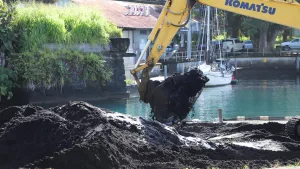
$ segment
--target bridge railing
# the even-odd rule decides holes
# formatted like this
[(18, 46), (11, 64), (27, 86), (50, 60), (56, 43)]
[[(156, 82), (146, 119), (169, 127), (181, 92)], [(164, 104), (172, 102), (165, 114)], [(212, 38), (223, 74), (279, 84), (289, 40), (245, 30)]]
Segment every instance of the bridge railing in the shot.
[[(285, 51), (280, 49), (272, 50), (274, 51), (263, 50), (259, 51), (258, 49), (243, 49), (243, 50), (231, 52), (221, 52), (221, 54), (222, 58), (226, 58), (245, 57), (245, 58), (250, 57), (254, 57), (252, 58), (259, 57), (294, 57), (299, 56), (300, 58), (300, 50), (293, 50)], [(189, 60), (188, 58), (187, 51), (184, 51), (176, 52), (172, 55), (173, 56), (168, 58), (167, 56), (171, 54), (173, 52), (165, 52), (161, 58), (160, 57), (160, 61), (165, 62), (180, 62), (197, 61), (204, 60), (204, 58), (207, 54), (205, 50), (193, 50), (195, 51), (191, 51), (191, 56)], [(212, 55), (215, 59), (220, 57), (220, 53), (216, 52), (218, 53), (216, 53)]]
[[(205, 51), (195, 50), (196, 51), (191, 51), (191, 56), (189, 61), (188, 56), (188, 55), (187, 51), (183, 51), (175, 52), (173, 55), (171, 54), (173, 53), (171, 52), (165, 52), (160, 59), (160, 61), (164, 61), (164, 62), (168, 61), (175, 62), (173, 61), (177, 62), (194, 61), (198, 61), (200, 60), (200, 56), (204, 57), (203, 56), (205, 55)], [(168, 55), (172, 55), (171, 57), (169, 58), (166, 56), (170, 56)]]
[(253, 49), (245, 49), (238, 51), (230, 52), (226, 52), (224, 53), (225, 57), (291, 57), (300, 56), (300, 50), (295, 49), (289, 50), (283, 50), (280, 48), (275, 49), (271, 51), (269, 50), (264, 49), (264, 48), (260, 50), (255, 48)]

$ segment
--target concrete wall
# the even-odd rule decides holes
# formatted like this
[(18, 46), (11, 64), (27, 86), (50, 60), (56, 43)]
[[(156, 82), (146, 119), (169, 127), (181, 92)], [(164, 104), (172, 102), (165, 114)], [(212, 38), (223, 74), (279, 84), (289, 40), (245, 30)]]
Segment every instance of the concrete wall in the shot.
[(84, 43), (80, 44), (70, 45), (54, 44), (50, 43), (51, 44), (46, 44), (43, 46), (52, 50), (59, 50), (65, 48), (67, 48), (75, 50), (82, 52), (94, 52), (96, 53), (105, 51), (109, 51), (110, 49), (109, 45), (104, 45), (106, 46), (99, 44), (88, 44)]
[(229, 62), (229, 64), (234, 66), (237, 62), (237, 67), (250, 68), (255, 68), (268, 69), (272, 68), (281, 69), (296, 69), (296, 58), (294, 57), (259, 57), (257, 58), (231, 58)]
[(201, 63), (198, 61), (194, 61), (196, 62), (190, 62), (174, 63), (169, 63), (165, 64), (167, 65), (167, 70), (168, 74), (174, 74), (175, 72), (180, 73), (187, 72), (190, 67), (195, 67)]
[(150, 35), (151, 30), (149, 29), (137, 29), (135, 30), (123, 30), (123, 37), (125, 38), (129, 38), (130, 40), (130, 45), (127, 51), (127, 53), (135, 53), (139, 56), (140, 53), (143, 48), (140, 48), (145, 45), (146, 45), (148, 38), (149, 33)]
[[(271, 57), (263, 58), (265, 57), (260, 57), (258, 58), (231, 58), (229, 61), (229, 66), (234, 66), (237, 64), (238, 69), (239, 68), (247, 68), (247, 69), (255, 72), (258, 70), (272, 70), (276, 69), (280, 71), (283, 71), (296, 72), (296, 58), (294, 57)], [(172, 74), (176, 72), (180, 73), (187, 72), (189, 68), (189, 67), (193, 67), (198, 65), (200, 61), (196, 61), (194, 62), (174, 63), (165, 63), (168, 67), (168, 74)], [(300, 68), (300, 57), (298, 63), (298, 68)]]

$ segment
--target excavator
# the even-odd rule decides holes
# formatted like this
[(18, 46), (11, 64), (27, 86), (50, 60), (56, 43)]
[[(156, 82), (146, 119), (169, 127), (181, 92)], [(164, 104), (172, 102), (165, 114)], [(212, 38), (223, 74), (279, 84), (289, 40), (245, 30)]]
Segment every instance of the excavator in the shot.
[[(138, 90), (140, 97), (140, 101), (150, 104), (153, 115), (153, 119), (165, 124), (172, 125), (180, 123), (184, 120), (192, 109), (195, 102), (200, 95), (209, 79), (205, 76), (201, 70), (195, 68), (185, 73), (176, 73), (172, 76), (167, 78), (163, 82), (150, 80), (150, 73), (159, 60), (163, 53), (171, 42), (173, 38), (180, 28), (186, 25), (189, 21), (192, 8), (197, 2), (204, 5), (246, 16), (274, 23), (298, 29), (300, 29), (300, 23), (297, 18), (300, 14), (300, 4), (292, 0), (196, 0), (167, 0), (162, 10), (155, 26), (149, 35), (147, 43), (140, 56), (134, 68), (130, 71), (134, 78), (138, 86)], [(289, 137), (296, 140), (300, 140), (300, 117), (292, 117), (286, 124), (286, 132)], [(141, 59), (149, 47), (152, 42), (153, 46), (145, 62), (141, 64)], [(138, 78), (137, 73), (142, 71)]]

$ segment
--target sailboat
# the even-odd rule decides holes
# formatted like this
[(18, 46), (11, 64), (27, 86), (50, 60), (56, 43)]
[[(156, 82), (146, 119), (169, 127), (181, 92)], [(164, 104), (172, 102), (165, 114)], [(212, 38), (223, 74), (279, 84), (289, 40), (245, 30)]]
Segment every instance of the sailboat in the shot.
[[(231, 83), (233, 75), (233, 71), (236, 69), (234, 67), (228, 68), (227, 65), (227, 59), (223, 59), (222, 56), (222, 49), (218, 43), (219, 47), (218, 50), (219, 54), (219, 58), (214, 61), (213, 63), (209, 64), (205, 62), (199, 65), (198, 67), (203, 73), (203, 74), (209, 78), (209, 80), (206, 84), (206, 87), (219, 86), (232, 84)], [(207, 37), (206, 50), (208, 51), (210, 47), (210, 8), (211, 7), (207, 6), (207, 25), (206, 23), (207, 31)], [(215, 9), (216, 11), (216, 18), (217, 30), (218, 36), (220, 31), (219, 28), (217, 9)], [(213, 54), (217, 54), (216, 50)]]

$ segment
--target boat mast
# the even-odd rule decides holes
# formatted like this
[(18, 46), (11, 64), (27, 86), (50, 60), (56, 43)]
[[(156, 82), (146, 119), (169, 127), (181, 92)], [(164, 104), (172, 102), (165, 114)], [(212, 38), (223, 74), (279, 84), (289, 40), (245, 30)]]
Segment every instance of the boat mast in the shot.
[(206, 38), (207, 42), (206, 44), (207, 48), (206, 46), (207, 56), (207, 60), (209, 57), (209, 55), (210, 51), (209, 53), (210, 49), (210, 6), (207, 6), (207, 40)]
[[(219, 9), (215, 8), (216, 14), (216, 20), (217, 24), (216, 22), (217, 26), (217, 36), (221, 35), (220, 34), (219, 26), (218, 15), (218, 10)], [(220, 60), (222, 57), (222, 51), (220, 47), (220, 41), (218, 42), (219, 48)], [(221, 61), (221, 67), (222, 65), (222, 59)]]

